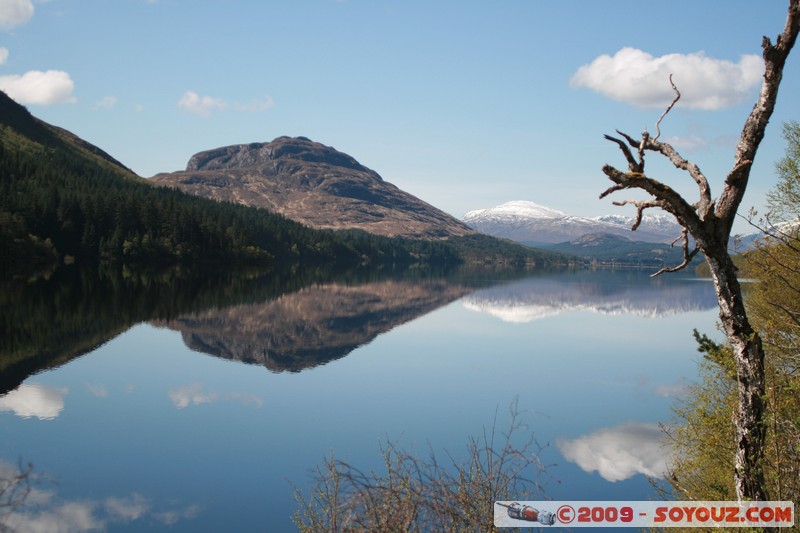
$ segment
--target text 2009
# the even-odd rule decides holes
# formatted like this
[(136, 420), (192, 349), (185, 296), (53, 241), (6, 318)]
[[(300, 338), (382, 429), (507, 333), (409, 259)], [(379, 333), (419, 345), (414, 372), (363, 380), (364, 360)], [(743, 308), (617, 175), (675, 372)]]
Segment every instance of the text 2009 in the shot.
[(631, 522), (634, 516), (634, 510), (630, 507), (618, 507), (579, 507), (577, 511), (577, 522), (611, 523), (619, 521), (624, 523)]

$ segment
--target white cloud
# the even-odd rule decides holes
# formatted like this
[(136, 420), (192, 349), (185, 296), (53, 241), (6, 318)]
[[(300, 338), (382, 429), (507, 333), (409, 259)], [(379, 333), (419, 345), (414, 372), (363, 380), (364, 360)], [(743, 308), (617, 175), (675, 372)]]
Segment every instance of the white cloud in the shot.
[(613, 56), (601, 55), (589, 64), (581, 66), (570, 79), (570, 86), (588, 88), (614, 100), (626, 102), (645, 108), (665, 108), (675, 96), (668, 80), (670, 75), (681, 93), (681, 99), (677, 105), (691, 108), (710, 110), (732, 107), (743, 102), (751, 95), (751, 91), (762, 79), (764, 67), (762, 59), (756, 55), (742, 55), (738, 63), (707, 57), (703, 51), (690, 54), (671, 54), (655, 57), (639, 49), (627, 47), (620, 50)]
[(31, 0), (0, 0), (0, 27), (8, 30), (18, 25), (23, 24), (29, 20), (34, 15), (34, 6)]
[(218, 399), (219, 395), (215, 392), (204, 392), (202, 385), (198, 383), (193, 384), (181, 387), (171, 390), (168, 394), (170, 399), (175, 406), (180, 409), (185, 408), (191, 404), (196, 405), (212, 403)]
[(242, 103), (236, 102), (233, 106), (237, 111), (252, 112), (265, 111), (271, 108), (274, 104), (273, 99), (269, 96), (267, 96), (262, 99), (258, 100), (254, 100), (247, 103)]
[(7, 48), (1, 47), (0, 48), (0, 65), (2, 65), (6, 63), (8, 59), (9, 55), (9, 51)]
[(208, 96), (202, 96), (193, 91), (186, 91), (178, 102), (178, 106), (185, 111), (205, 117), (210, 116), (213, 111), (221, 111), (228, 108), (228, 104), (223, 100)]
[(105, 96), (100, 100), (93, 106), (97, 109), (109, 109), (114, 107), (117, 103), (118, 99), (114, 96)]
[(709, 144), (708, 140), (701, 136), (697, 135), (685, 135), (683, 136), (674, 136), (666, 137), (664, 141), (680, 151), (687, 152), (694, 152), (704, 150), (708, 148)]
[(0, 411), (11, 411), (16, 415), (23, 418), (35, 417), (42, 420), (49, 420), (57, 418), (64, 407), (64, 395), (67, 391), (40, 384), (23, 384), (0, 398)]
[(230, 109), (243, 112), (258, 112), (265, 111), (271, 108), (274, 103), (271, 97), (267, 96), (244, 103), (238, 102), (229, 103), (223, 99), (207, 96), (202, 96), (193, 91), (186, 91), (178, 101), (178, 106), (184, 111), (206, 117), (210, 116), (214, 111), (224, 111)]
[(69, 74), (63, 71), (50, 70), (45, 72), (39, 71), (30, 71), (22, 75), (0, 76), (0, 88), (10, 97), (21, 104), (28, 104), (47, 105), (61, 103), (75, 103), (76, 99), (72, 94), (74, 83)]
[(587, 472), (597, 471), (604, 479), (614, 482), (623, 480), (638, 474), (643, 474), (655, 477), (663, 477), (667, 469), (667, 461), (668, 455), (665, 451), (665, 435), (657, 424), (629, 422), (615, 427), (601, 429), (587, 435), (569, 440), (560, 440), (556, 445), (566, 459), (575, 463)]

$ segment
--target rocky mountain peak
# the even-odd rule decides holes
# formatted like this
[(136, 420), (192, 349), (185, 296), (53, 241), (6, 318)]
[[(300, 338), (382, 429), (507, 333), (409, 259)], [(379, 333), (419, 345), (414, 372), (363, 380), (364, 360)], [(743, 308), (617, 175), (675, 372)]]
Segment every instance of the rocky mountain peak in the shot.
[(362, 165), (354, 158), (333, 148), (302, 137), (279, 137), (270, 142), (234, 145), (200, 152), (191, 157), (185, 171), (157, 175), (150, 179), (153, 184), (178, 188), (188, 193), (267, 209), (312, 227), (320, 229), (358, 229), (384, 236), (432, 239), (438, 239), (475, 233), (469, 226), (382, 179), (378, 173)]
[(378, 175), (359, 163), (352, 157), (333, 148), (313, 141), (305, 137), (293, 137), (281, 136), (270, 142), (234, 145), (201, 152), (192, 156), (187, 165), (186, 171), (207, 171), (241, 169), (257, 169), (290, 161), (320, 164), (374, 174), (374, 178), (381, 179)]

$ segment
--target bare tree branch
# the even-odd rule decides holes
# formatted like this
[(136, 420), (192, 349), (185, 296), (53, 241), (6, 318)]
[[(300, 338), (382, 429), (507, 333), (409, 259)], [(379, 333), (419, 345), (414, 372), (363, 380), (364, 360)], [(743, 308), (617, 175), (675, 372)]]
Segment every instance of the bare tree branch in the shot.
[(764, 80), (759, 97), (743, 127), (737, 147), (734, 167), (726, 178), (724, 188), (716, 208), (716, 217), (726, 222), (724, 237), (729, 237), (735, 214), (742, 200), (756, 153), (764, 136), (766, 127), (774, 109), (785, 63), (800, 31), (800, 4), (795, 0), (791, 0), (784, 29), (774, 46), (768, 37), (763, 38), (762, 45), (765, 68)]
[[(604, 138), (615, 143), (619, 146), (625, 157), (628, 162), (628, 167), (630, 172), (635, 172), (639, 173), (643, 172), (643, 164), (635, 160), (630, 150), (626, 144), (621, 140), (606, 134)], [(630, 140), (630, 139), (626, 136)]]
[(633, 224), (630, 229), (632, 231), (636, 231), (641, 223), (644, 210), (648, 208), (654, 208), (656, 207), (664, 209), (666, 205), (662, 202), (657, 200), (642, 201), (632, 200), (626, 200), (622, 201), (611, 202), (617, 206), (634, 205), (637, 209), (637, 214)]
[(696, 164), (687, 160), (680, 155), (670, 144), (657, 142), (656, 143), (655, 139), (648, 144), (648, 149), (658, 152), (668, 158), (676, 168), (687, 171), (699, 187), (700, 200), (697, 205), (697, 212), (702, 220), (707, 220), (713, 208), (713, 202), (711, 196), (710, 187), (707, 179)]
[(661, 115), (656, 124), (657, 135), (653, 138), (653, 142), (657, 142), (657, 141), (661, 134), (660, 127), (660, 123), (664, 118), (671, 110), (681, 97), (680, 93), (673, 81), (671, 73), (669, 76), (669, 81), (676, 95), (674, 99)]
[[(621, 135), (638, 150), (639, 162), (635, 161), (630, 149), (617, 139), (611, 139), (623, 150), (631, 172), (624, 173), (609, 165), (603, 166), (603, 173), (615, 184), (602, 193), (601, 198), (624, 189), (638, 189), (647, 192), (653, 199), (637, 204), (637, 227), (644, 208), (658, 206), (673, 214), (684, 229), (682, 233), (684, 260), (681, 265), (663, 269), (656, 274), (684, 269), (699, 251), (704, 255), (712, 273), (719, 306), (720, 320), (731, 347), (737, 375), (737, 410), (734, 420), (736, 443), (734, 463), (734, 482), (738, 499), (766, 500), (763, 463), (766, 434), (765, 418), (765, 390), (764, 351), (761, 339), (748, 320), (735, 266), (727, 249), (733, 223), (747, 185), (753, 162), (774, 109), (785, 63), (800, 31), (800, 0), (790, 0), (784, 29), (774, 46), (766, 36), (762, 42), (765, 73), (760, 95), (742, 129), (732, 170), (727, 175), (722, 193), (715, 205), (706, 178), (696, 165), (685, 160), (668, 144), (659, 142), (661, 121), (679, 99), (680, 93), (670, 79), (677, 96), (658, 121), (656, 138), (650, 140), (646, 131), (638, 142), (626, 135)], [(643, 174), (645, 150), (657, 151), (669, 159), (677, 168), (687, 171), (698, 185), (700, 198), (692, 205), (668, 186)], [(689, 235), (695, 238), (696, 248), (689, 252)]]
[[(673, 214), (684, 227), (688, 227), (697, 242), (704, 241), (705, 235), (702, 223), (697, 214), (694, 206), (690, 205), (680, 194), (670, 187), (641, 173), (623, 173), (609, 165), (605, 165), (602, 170), (610, 180), (616, 184), (605, 191), (600, 195), (601, 199), (613, 192), (625, 189), (639, 189), (649, 193), (659, 202), (657, 206)], [(636, 201), (627, 201), (626, 204), (636, 205)]]
[(689, 248), (689, 231), (684, 227), (680, 236), (673, 241), (672, 246), (676, 242), (681, 239), (683, 240), (683, 249), (684, 259), (682, 263), (674, 267), (664, 267), (655, 273), (650, 276), (652, 277), (656, 277), (664, 273), (669, 273), (678, 271), (686, 268), (697, 254), (699, 250), (696, 246), (690, 253)]

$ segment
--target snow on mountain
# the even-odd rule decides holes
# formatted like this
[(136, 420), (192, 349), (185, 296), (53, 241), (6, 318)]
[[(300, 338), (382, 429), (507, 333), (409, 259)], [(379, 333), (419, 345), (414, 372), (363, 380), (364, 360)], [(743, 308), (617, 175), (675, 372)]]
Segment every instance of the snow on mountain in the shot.
[[(646, 228), (659, 231), (669, 232), (673, 232), (678, 225), (674, 216), (664, 212), (645, 213), (640, 228)], [(619, 225), (629, 229), (634, 221), (634, 217), (617, 214), (610, 214), (596, 217), (592, 220)]]
[(748, 250), (754, 249), (759, 244), (770, 238), (774, 243), (792, 236), (796, 236), (800, 230), (800, 218), (782, 222), (771, 225), (767, 228), (772, 237), (769, 237), (765, 231), (757, 231), (745, 234), (737, 234), (732, 237), (728, 247), (730, 253), (742, 253)]
[(535, 203), (530, 201), (511, 201), (492, 208), (470, 211), (462, 217), (462, 221), (469, 223), (469, 220), (476, 219), (486, 219), (509, 220), (543, 218), (555, 218), (567, 216), (565, 213)]
[(633, 221), (632, 217), (614, 214), (593, 218), (589, 218), (569, 215), (557, 210), (528, 201), (511, 201), (495, 207), (471, 211), (462, 216), (462, 221), (478, 231), (491, 235), (528, 243), (560, 243), (574, 240), (591, 233), (607, 233), (624, 237), (635, 241), (671, 243), (680, 233), (680, 228), (674, 218), (668, 214), (645, 214), (640, 226), (635, 233), (630, 231)]

